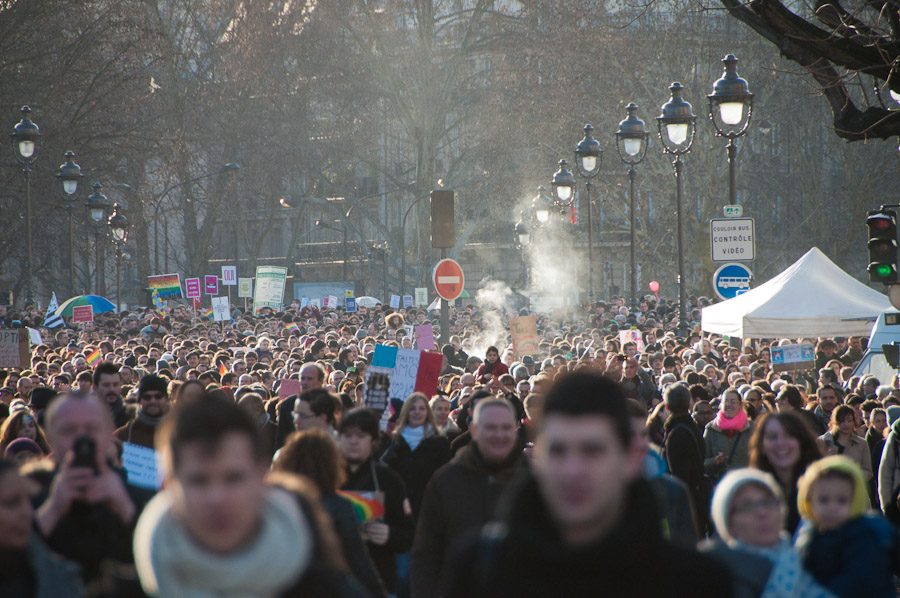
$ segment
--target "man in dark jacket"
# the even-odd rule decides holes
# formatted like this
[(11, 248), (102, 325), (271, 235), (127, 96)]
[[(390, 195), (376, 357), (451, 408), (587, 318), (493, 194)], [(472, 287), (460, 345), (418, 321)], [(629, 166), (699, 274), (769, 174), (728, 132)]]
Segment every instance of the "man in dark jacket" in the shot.
[(139, 385), (138, 408), (135, 417), (125, 425), (115, 431), (114, 435), (120, 442), (126, 442), (149, 448), (155, 448), (155, 435), (157, 427), (169, 411), (171, 406), (166, 380), (153, 374), (149, 374), (142, 377)]
[[(99, 581), (104, 564), (111, 561), (120, 565), (130, 565), (132, 528), (137, 511), (134, 501), (127, 491), (123, 473), (110, 465), (106, 458), (112, 446), (112, 423), (108, 408), (92, 395), (68, 394), (56, 399), (49, 408), (47, 415), (48, 439), (53, 449), (54, 470), (46, 488), (32, 500), (36, 508), (35, 522), (38, 530), (52, 550), (81, 566), (83, 579), (87, 585)], [(91, 464), (78, 462), (73, 454), (76, 440), (85, 436), (94, 447), (94, 460)]]
[(93, 373), (92, 381), (93, 391), (98, 397), (108, 405), (113, 417), (115, 429), (117, 429), (127, 424), (134, 415), (134, 411), (126, 406), (121, 395), (121, 378), (119, 372), (119, 366), (109, 361), (105, 361), (98, 364)]
[(436, 472), (426, 488), (411, 558), (412, 598), (446, 597), (450, 582), (450, 561), (453, 546), (458, 538), (479, 528), (490, 519), (500, 496), (519, 468), (522, 454), (517, 450), (516, 419), (513, 407), (504, 399), (483, 399), (478, 403), (470, 429), (472, 433), (472, 443), (466, 447), (449, 463)]
[(703, 467), (705, 452), (702, 434), (690, 414), (691, 398), (689, 389), (684, 384), (673, 384), (667, 388), (664, 394), (665, 405), (670, 414), (664, 425), (665, 434), (664, 445), (664, 453), (670, 473), (684, 482), (690, 493), (696, 522), (704, 528), (697, 532), (704, 532), (708, 516), (707, 507), (709, 501), (704, 482)]
[(649, 597), (728, 597), (733, 593), (728, 572), (708, 558), (689, 550), (677, 549), (663, 539), (654, 495), (641, 476), (642, 456), (633, 440), (625, 398), (618, 384), (596, 373), (574, 373), (558, 381), (548, 394), (533, 461), (533, 475), (514, 491), (500, 521), (485, 527), (480, 537), (466, 546), (452, 571), (450, 596), (483, 597), (610, 596)]
[(341, 490), (352, 492), (364, 498), (381, 502), (384, 507), (383, 515), (370, 519), (363, 523), (361, 531), (370, 555), (377, 568), (387, 590), (392, 594), (397, 594), (397, 576), (395, 560), (397, 555), (407, 552), (412, 544), (414, 529), (411, 507), (403, 481), (397, 473), (373, 459), (374, 448), (379, 436), (378, 421), (371, 410), (357, 408), (341, 417), (338, 442), (347, 464), (347, 480)]

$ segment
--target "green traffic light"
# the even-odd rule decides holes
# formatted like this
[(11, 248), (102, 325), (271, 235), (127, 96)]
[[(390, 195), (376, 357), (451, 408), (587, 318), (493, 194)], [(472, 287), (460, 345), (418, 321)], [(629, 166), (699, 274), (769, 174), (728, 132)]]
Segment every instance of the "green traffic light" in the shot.
[(877, 277), (882, 278), (887, 278), (891, 276), (893, 269), (890, 265), (886, 264), (878, 264), (873, 267), (873, 272)]

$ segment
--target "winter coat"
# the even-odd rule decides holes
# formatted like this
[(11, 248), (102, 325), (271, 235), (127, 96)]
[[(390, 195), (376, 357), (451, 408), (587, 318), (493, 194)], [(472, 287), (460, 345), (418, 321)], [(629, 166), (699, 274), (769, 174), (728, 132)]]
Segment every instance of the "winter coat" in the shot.
[(28, 598), (82, 598), (85, 593), (77, 565), (63, 559), (52, 553), (36, 535), (32, 534), (25, 549), (21, 551), (0, 551), (0, 596)]
[[(882, 511), (888, 516), (896, 515), (897, 507), (894, 497), (900, 482), (900, 459), (898, 455), (900, 451), (900, 426), (896, 421), (885, 443), (878, 470), (878, 495)], [(900, 521), (894, 521), (894, 523), (900, 523)]]
[[(723, 431), (719, 427), (715, 419), (705, 427), (704, 436), (705, 455), (704, 466), (705, 472), (717, 481), (729, 470), (746, 467), (749, 465), (749, 443), (753, 430), (753, 422), (748, 420), (743, 429), (739, 432), (730, 437)], [(727, 457), (725, 461), (719, 464), (715, 464), (715, 456), (719, 453), (723, 453)], [(733, 459), (731, 456), (734, 447)]]
[[(399, 475), (389, 468), (379, 464), (374, 464), (374, 468), (378, 489), (384, 493), (385, 508), (384, 521), (390, 528), (388, 540), (383, 546), (368, 542), (366, 544), (370, 554), (389, 593), (396, 593), (396, 569), (395, 556), (408, 551), (412, 543), (414, 531), (414, 524), (405, 486)], [(373, 479), (373, 461), (369, 459), (354, 471), (347, 470), (347, 480), (343, 486), (342, 490), (371, 492), (376, 490), (376, 480)]]
[(414, 518), (417, 521), (421, 510), (421, 504), (425, 489), (433, 474), (450, 460), (450, 444), (447, 438), (441, 435), (434, 435), (424, 438), (415, 450), (411, 450), (407, 442), (402, 436), (396, 434), (392, 436), (391, 443), (381, 458), (381, 462), (398, 473), (405, 483)]
[[(868, 444), (863, 439), (853, 435), (848, 445), (844, 446), (842, 454), (855, 462), (862, 470), (865, 479), (870, 480), (873, 475), (871, 457)], [(829, 449), (833, 448), (837, 450), (836, 440), (831, 432), (828, 432), (817, 438), (817, 444), (820, 451), (824, 454), (829, 454)]]
[(853, 519), (833, 530), (822, 532), (809, 522), (805, 522), (799, 531), (795, 545), (800, 553), (804, 566), (818, 582), (842, 598), (864, 597), (869, 598), (896, 598), (893, 570), (896, 548), (896, 532), (892, 525), (878, 514), (867, 514)]
[(664, 447), (666, 459), (669, 471), (686, 485), (691, 495), (697, 521), (704, 525), (707, 517), (709, 497), (704, 477), (705, 446), (701, 432), (689, 414), (669, 416), (664, 425), (665, 433)]
[(509, 368), (498, 359), (493, 365), (492, 369), (488, 370), (488, 364), (485, 362), (480, 365), (475, 374), (476, 381), (483, 382), (483, 375), (486, 373), (490, 373), (493, 380), (498, 380), (503, 375), (509, 373)]
[(331, 493), (322, 497), (322, 505), (330, 518), (341, 545), (343, 555), (354, 577), (373, 597), (384, 598), (387, 593), (377, 570), (367, 550), (360, 534), (359, 525), (357, 518), (352, 506), (348, 500), (335, 493)]
[(155, 448), (155, 444), (154, 440), (157, 427), (140, 419), (136, 415), (133, 419), (123, 426), (114, 431), (114, 435), (120, 442), (124, 443), (126, 442), (149, 448)]
[(481, 534), (464, 545), (451, 571), (452, 586), (448, 595), (452, 597), (543, 598), (550, 596), (625, 596), (632, 598), (731, 597), (731, 577), (724, 567), (692, 550), (677, 548), (663, 539), (653, 493), (646, 481), (640, 480), (629, 486), (623, 515), (611, 530), (601, 538), (582, 546), (570, 547), (562, 542), (547, 510), (535, 480), (530, 477), (511, 491), (509, 503), (498, 523), (485, 526)]
[(413, 598), (435, 598), (446, 595), (449, 588), (450, 562), (454, 543), (465, 534), (477, 530), (491, 518), (502, 493), (519, 470), (522, 463), (521, 451), (514, 451), (505, 462), (498, 464), (487, 463), (474, 443), (465, 448), (450, 462), (435, 473), (425, 490), (411, 557), (411, 582)]

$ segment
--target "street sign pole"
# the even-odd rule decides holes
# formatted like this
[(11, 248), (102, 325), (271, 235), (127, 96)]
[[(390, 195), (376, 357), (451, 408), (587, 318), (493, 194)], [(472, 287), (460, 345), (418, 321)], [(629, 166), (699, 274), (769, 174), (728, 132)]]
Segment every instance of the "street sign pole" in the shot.
[[(440, 313), (440, 330), (441, 344), (449, 344), (449, 308), (448, 301), (442, 297), (440, 305), (441, 306)], [(441, 259), (445, 259), (447, 251), (446, 248), (441, 248)]]

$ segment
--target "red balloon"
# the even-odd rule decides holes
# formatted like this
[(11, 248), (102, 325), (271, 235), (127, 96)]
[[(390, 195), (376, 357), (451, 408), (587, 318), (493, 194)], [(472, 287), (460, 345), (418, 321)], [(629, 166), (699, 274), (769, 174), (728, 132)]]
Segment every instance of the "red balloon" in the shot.
[(659, 282), (655, 281), (650, 281), (649, 286), (650, 291), (655, 293), (658, 292), (658, 291), (660, 287)]

